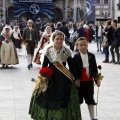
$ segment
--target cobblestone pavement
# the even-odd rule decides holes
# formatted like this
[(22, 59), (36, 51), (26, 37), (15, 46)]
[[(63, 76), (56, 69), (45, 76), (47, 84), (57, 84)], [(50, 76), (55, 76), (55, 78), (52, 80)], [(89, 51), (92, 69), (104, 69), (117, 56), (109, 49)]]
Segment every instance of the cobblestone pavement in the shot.
[[(33, 64), (35, 66), (30, 70), (28, 70), (26, 66), (27, 66), (27, 63), (25, 55), (25, 49), (23, 46), (23, 50), (19, 53), (18, 52), (20, 63), (20, 64), (14, 66), (9, 68), (10, 69), (2, 69), (0, 64), (0, 120), (32, 120), (29, 115), (28, 112), (30, 100), (34, 84), (35, 83), (31, 82), (31, 78), (37, 78), (40, 67), (39, 65)], [(102, 73), (104, 76), (101, 86), (99, 89), (99, 97), (97, 109), (98, 113), (98, 120), (120, 120), (120, 94), (120, 69), (120, 65), (116, 65), (108, 63), (101, 63), (104, 59), (104, 54), (99, 53), (101, 52), (96, 52), (96, 44), (97, 43), (93, 42), (89, 44), (89, 51), (95, 54), (96, 55), (97, 63), (98, 65), (102, 65)], [(81, 109), (82, 115), (83, 120), (90, 120), (87, 107), (85, 103), (81, 105)], [(97, 91), (98, 89), (95, 85), (95, 101), (97, 98)]]

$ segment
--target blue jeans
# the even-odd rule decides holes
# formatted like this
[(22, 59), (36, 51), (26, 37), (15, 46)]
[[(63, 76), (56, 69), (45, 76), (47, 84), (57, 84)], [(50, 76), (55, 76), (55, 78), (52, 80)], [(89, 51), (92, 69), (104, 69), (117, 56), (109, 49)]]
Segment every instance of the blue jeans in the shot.
[(100, 50), (101, 50), (101, 48), (102, 38), (98, 36), (96, 38), (97, 45), (97, 49)]
[(103, 49), (103, 51), (105, 54), (105, 60), (109, 60), (109, 47), (107, 47)]

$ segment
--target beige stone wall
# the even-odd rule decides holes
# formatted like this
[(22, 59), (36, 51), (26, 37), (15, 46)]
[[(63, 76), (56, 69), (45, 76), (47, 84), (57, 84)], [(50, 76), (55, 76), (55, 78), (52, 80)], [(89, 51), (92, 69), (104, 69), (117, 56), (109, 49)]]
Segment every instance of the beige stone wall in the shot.
[(62, 11), (63, 7), (63, 0), (58, 0), (56, 6), (57, 7), (61, 9)]

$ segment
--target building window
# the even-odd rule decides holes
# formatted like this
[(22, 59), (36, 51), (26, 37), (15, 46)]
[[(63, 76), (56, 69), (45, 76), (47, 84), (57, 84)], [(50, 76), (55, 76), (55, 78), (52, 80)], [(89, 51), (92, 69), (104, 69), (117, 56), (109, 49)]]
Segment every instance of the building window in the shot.
[(118, 17), (118, 23), (120, 23), (120, 17)]
[(108, 4), (108, 0), (104, 0), (104, 4)]
[(99, 4), (100, 4), (100, 0), (97, 0), (96, 3)]
[(118, 8), (119, 11), (120, 9), (120, 4), (117, 4)]

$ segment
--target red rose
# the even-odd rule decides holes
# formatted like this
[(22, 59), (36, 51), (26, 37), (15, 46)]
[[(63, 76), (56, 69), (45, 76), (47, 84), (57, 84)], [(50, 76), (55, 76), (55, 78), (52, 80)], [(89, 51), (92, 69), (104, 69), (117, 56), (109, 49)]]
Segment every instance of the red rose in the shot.
[(101, 65), (98, 65), (97, 69), (98, 68), (100, 71), (102, 69)]
[(51, 77), (53, 73), (53, 71), (49, 68), (47, 67), (43, 67), (45, 68), (40, 69), (39, 74), (40, 74), (45, 77)]

